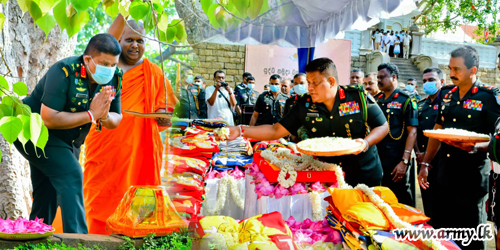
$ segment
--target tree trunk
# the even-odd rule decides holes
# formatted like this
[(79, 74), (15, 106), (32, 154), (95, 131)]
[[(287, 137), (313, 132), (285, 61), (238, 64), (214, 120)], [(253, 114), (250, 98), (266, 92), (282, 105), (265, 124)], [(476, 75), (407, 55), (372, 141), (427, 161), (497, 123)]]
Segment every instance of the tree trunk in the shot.
[[(66, 57), (73, 55), (76, 44), (76, 36), (69, 40), (65, 31), (62, 35), (58, 26), (51, 31), (45, 41), (45, 33), (35, 24), (29, 13), (23, 14), (16, 1), (10, 0), (4, 5), (0, 4), (0, 10), (5, 16), (4, 26), (0, 34), (0, 53), (6, 61), (0, 60), (0, 74), (5, 76), (10, 85), (19, 81), (25, 82), (28, 86), (29, 92), (33, 90), (38, 81), (42, 78), (52, 64)], [(15, 219), (21, 216), (27, 218), (31, 209), (31, 186), (29, 165), (13, 146), (12, 147), (0, 136), (0, 149), (3, 155), (0, 165), (0, 217)]]

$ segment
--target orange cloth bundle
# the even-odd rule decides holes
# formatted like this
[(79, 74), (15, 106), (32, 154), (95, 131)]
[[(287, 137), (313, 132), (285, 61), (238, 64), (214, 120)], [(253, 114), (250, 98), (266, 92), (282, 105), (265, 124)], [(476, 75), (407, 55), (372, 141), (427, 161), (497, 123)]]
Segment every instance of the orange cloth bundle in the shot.
[[(394, 229), (394, 227), (380, 209), (370, 201), (369, 197), (360, 190), (352, 189), (348, 189), (328, 188), (329, 193), (330, 191), (332, 203), (331, 206), (338, 210), (344, 219), (352, 224), (356, 228), (359, 226), (364, 228), (366, 230), (383, 230), (385, 231)], [(372, 190), (391, 207), (395, 213), (400, 219), (413, 225), (427, 222), (430, 218), (417, 209), (403, 204), (398, 203), (397, 199), (393, 192), (388, 187), (376, 187)]]
[(120, 234), (135, 238), (144, 237), (153, 232), (156, 236), (163, 236), (187, 227), (186, 223), (177, 212), (167, 193), (161, 188), (153, 186), (132, 186), (126, 193), (115, 211), (112, 215), (106, 222), (106, 229), (115, 234)]

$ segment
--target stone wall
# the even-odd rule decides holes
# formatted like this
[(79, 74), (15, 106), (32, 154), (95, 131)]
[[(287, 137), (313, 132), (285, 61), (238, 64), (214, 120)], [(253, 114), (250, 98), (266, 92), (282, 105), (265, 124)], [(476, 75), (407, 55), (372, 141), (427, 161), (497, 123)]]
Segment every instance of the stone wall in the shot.
[(194, 77), (200, 75), (204, 77), (206, 81), (206, 85), (209, 86), (213, 85), (213, 73), (218, 70), (223, 70), (226, 74), (226, 82), (233, 88), (242, 81), (242, 76), (244, 72), (245, 58), (245, 46), (235, 45), (230, 45), (210, 43), (202, 43), (192, 47), (197, 56), (197, 63), (193, 68)]
[[(500, 87), (500, 70), (493, 68), (480, 68), (478, 73), (477, 74), (478, 78), (484, 83), (490, 85), (498, 87)], [(446, 84), (453, 84), (449, 76), (450, 69), (449, 71), (448, 66), (449, 65), (441, 65), (440, 63), (439, 67), (443, 72), (445, 75), (446, 80)]]
[(366, 73), (370, 73), (368, 72), (367, 71), (367, 60), (366, 55), (361, 55), (358, 57), (351, 57), (351, 69), (353, 69), (358, 68), (362, 70)]

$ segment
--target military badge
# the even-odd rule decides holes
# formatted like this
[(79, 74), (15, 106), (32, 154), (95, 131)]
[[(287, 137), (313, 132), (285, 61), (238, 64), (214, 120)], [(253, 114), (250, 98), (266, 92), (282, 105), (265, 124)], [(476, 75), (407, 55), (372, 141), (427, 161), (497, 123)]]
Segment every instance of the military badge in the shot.
[(435, 104), (437, 105), (434, 105), (433, 110), (438, 110), (439, 105)]
[(362, 112), (360, 110), (359, 104), (354, 101), (350, 101), (352, 102), (342, 103), (340, 104), (339, 108), (339, 112), (340, 116), (342, 116), (354, 114)]
[(88, 90), (85, 88), (77, 87), (76, 90), (80, 92), (84, 92)]
[(76, 108), (70, 108), (71, 112), (76, 112)]
[(401, 109), (402, 104), (398, 102), (394, 101), (392, 102), (391, 102), (387, 104), (387, 108)]
[(478, 100), (473, 100), (469, 99), (463, 102), (463, 108), (472, 110), (481, 111), (483, 106), (482, 101)]

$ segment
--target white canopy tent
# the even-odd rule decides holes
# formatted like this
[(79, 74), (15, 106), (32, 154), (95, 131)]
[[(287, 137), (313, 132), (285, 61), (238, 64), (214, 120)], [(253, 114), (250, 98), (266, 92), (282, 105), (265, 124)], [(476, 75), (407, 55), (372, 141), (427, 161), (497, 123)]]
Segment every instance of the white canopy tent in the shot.
[(254, 21), (243, 22), (237, 27), (233, 27), (226, 31), (219, 29), (212, 32), (208, 41), (220, 43), (257, 44), (275, 45), (286, 47), (306, 48), (315, 46), (335, 37), (341, 32), (349, 30), (364, 30), (378, 23), (381, 18), (388, 18), (407, 14), (416, 9), (415, 0), (287, 0), (269, 0), (270, 10)]

